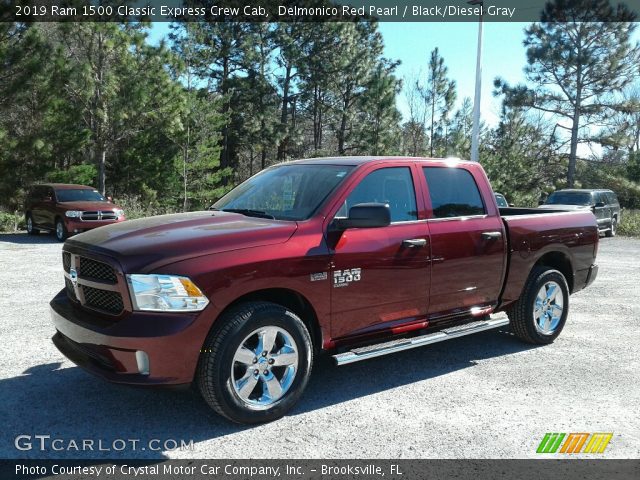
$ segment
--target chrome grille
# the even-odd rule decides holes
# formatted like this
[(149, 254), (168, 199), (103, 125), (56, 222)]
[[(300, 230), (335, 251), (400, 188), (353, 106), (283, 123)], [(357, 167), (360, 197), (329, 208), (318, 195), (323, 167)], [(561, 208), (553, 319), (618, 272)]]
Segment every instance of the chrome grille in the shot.
[(79, 277), (115, 283), (118, 281), (114, 270), (110, 265), (84, 257), (79, 257), (79, 264), (78, 273)]
[(105, 314), (117, 316), (124, 311), (126, 298), (124, 294), (126, 287), (118, 274), (117, 267), (102, 261), (69, 252), (63, 250), (63, 262), (65, 282), (65, 291), (69, 299), (85, 308), (99, 311)]
[(68, 296), (71, 300), (76, 301), (77, 301), (77, 297), (76, 297), (74, 288), (72, 282), (67, 278), (65, 278), (65, 288)]
[(84, 211), (80, 217), (82, 221), (91, 221), (112, 220), (116, 220), (117, 216), (113, 210), (103, 210), (101, 211)]
[(115, 315), (121, 313), (124, 307), (120, 293), (118, 292), (102, 290), (83, 285), (81, 288), (84, 296), (85, 305)]

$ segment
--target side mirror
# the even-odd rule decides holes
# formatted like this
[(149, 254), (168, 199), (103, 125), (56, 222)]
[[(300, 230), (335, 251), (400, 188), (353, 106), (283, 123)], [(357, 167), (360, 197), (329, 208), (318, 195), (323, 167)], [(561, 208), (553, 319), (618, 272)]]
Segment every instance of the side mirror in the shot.
[(513, 203), (509, 203), (508, 206), (513, 208), (514, 206), (515, 208), (515, 204)]
[(375, 228), (388, 226), (391, 222), (389, 205), (378, 203), (361, 203), (350, 208), (348, 218), (338, 219), (334, 221), (335, 228), (339, 230), (345, 230), (351, 228)]
[(538, 203), (539, 207), (540, 205), (544, 205), (545, 203), (545, 201), (543, 200), (539, 200)]
[(605, 203), (600, 201), (601, 202), (596, 202), (594, 206), (596, 207), (594, 208), (600, 208), (605, 206)]
[(112, 203), (113, 202), (113, 198), (110, 196), (108, 196), (106, 197), (107, 201)]

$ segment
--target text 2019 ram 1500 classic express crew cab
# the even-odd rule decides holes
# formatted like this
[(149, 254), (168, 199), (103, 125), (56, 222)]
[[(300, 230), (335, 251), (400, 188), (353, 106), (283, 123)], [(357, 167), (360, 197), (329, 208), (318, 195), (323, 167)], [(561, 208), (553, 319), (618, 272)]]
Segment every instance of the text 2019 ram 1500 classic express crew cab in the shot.
[(147, 385), (197, 384), (205, 400), (219, 413), (234, 421), (250, 423), (273, 420), (285, 414), (299, 400), (309, 377), (314, 355), (325, 350), (343, 364), (510, 324), (513, 332), (527, 343), (550, 344), (560, 333), (568, 316), (569, 295), (589, 285), (597, 275), (598, 228), (593, 212), (498, 208), (489, 182), (480, 164), (462, 161), (407, 158), (344, 158), (298, 160), (268, 168), (241, 184), (206, 211), (152, 217), (108, 226), (78, 235), (65, 243), (62, 257), (66, 287), (51, 302), (56, 347), (75, 363), (112, 382)]

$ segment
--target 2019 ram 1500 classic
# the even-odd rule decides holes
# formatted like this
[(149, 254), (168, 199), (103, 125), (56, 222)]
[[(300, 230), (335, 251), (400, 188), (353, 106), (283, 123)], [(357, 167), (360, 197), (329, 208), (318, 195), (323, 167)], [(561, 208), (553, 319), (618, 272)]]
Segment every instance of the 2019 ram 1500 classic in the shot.
[(597, 275), (598, 226), (592, 211), (560, 212), (536, 209), (498, 208), (489, 181), (478, 162), (406, 158), (347, 157), (295, 161), (268, 168), (236, 187), (207, 211), (151, 217), (108, 226), (68, 239), (62, 250), (65, 287), (50, 303), (56, 332), (52, 340), (64, 355), (89, 371), (113, 382), (144, 385), (197, 384), (204, 398), (214, 410), (233, 421), (249, 423), (269, 421), (284, 415), (299, 399), (309, 378), (314, 356), (325, 351), (344, 364), (511, 324), (512, 332), (526, 342), (548, 345), (561, 333), (569, 312), (569, 295), (589, 285)]

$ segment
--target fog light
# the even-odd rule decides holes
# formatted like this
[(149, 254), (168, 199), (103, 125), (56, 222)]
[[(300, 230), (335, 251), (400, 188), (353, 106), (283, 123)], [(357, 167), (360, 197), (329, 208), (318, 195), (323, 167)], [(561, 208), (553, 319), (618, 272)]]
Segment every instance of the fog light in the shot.
[(136, 358), (138, 369), (140, 374), (145, 375), (149, 375), (149, 359), (147, 354), (143, 351), (136, 351)]

